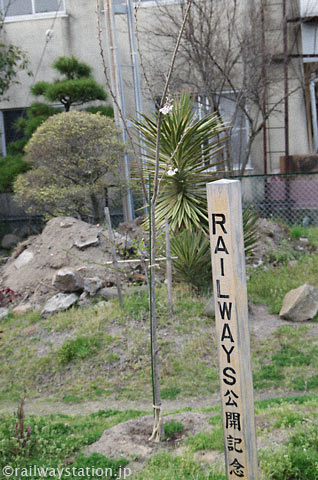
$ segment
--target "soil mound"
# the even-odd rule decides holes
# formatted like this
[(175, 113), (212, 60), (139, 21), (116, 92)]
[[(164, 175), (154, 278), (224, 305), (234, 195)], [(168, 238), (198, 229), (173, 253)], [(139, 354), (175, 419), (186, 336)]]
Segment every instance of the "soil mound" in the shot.
[[(89, 224), (71, 217), (58, 217), (50, 220), (40, 235), (31, 237), (19, 244), (16, 249), (1, 270), (0, 283), (1, 287), (9, 288), (22, 295), (23, 301), (27, 300), (35, 305), (41, 305), (50, 297), (59, 291), (52, 284), (53, 275), (60, 269), (66, 267), (72, 268), (84, 278), (99, 277), (107, 288), (116, 284), (115, 274), (112, 268), (111, 244), (107, 230), (99, 226)], [(114, 232), (117, 251), (122, 252), (133, 249), (132, 242), (127, 234), (121, 234)], [(129, 264), (122, 267), (120, 275), (123, 281), (133, 280), (133, 274), (138, 265), (134, 264)]]

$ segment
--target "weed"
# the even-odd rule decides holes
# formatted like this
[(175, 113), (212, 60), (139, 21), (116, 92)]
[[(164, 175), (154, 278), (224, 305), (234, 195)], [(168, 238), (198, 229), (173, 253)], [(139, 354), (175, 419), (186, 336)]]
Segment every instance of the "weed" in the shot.
[(169, 439), (175, 439), (179, 433), (183, 432), (184, 428), (183, 424), (174, 420), (171, 420), (164, 423), (164, 429), (165, 437)]
[(307, 235), (304, 235), (304, 230), (306, 233), (306, 229), (303, 227), (299, 225), (295, 225), (291, 227), (290, 228), (290, 234), (291, 238), (293, 241), (297, 240), (301, 237)]
[(58, 361), (63, 365), (77, 359), (84, 359), (90, 355), (93, 355), (101, 346), (101, 341), (99, 337), (95, 336), (88, 337), (80, 336), (75, 339), (72, 339), (65, 342), (62, 347), (58, 350), (57, 355)]
[(112, 479), (121, 478), (122, 470), (129, 462), (123, 458), (119, 460), (110, 460), (102, 454), (94, 453), (87, 457), (83, 455), (78, 455), (72, 465), (72, 469), (74, 467), (82, 470), (78, 471), (83, 471), (96, 472), (96, 474), (92, 476), (91, 472), (88, 476), (80, 476), (84, 480), (97, 479), (102, 476), (98, 472), (107, 472), (106, 478)]
[(10, 304), (12, 304), (15, 299), (21, 297), (21, 294), (9, 288), (4, 288), (6, 289), (0, 289), (0, 308), (8, 306)]
[(192, 451), (211, 450), (217, 450), (222, 452), (224, 450), (223, 429), (222, 427), (216, 427), (210, 432), (202, 432), (194, 436), (187, 440), (186, 444), (191, 446)]

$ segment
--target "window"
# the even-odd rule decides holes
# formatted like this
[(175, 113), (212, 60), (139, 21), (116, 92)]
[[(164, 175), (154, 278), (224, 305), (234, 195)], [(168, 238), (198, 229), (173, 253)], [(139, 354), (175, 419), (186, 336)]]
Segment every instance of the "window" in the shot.
[[(231, 127), (229, 147), (230, 153), (231, 168), (238, 169), (240, 168), (246, 149), (248, 138), (248, 122), (243, 110), (237, 103), (235, 92), (228, 91), (230, 92), (222, 92), (219, 96), (219, 111), (223, 122)], [(199, 118), (201, 119), (205, 115), (211, 112), (211, 107), (207, 97), (198, 95), (195, 104), (195, 108)], [(252, 167), (249, 163), (246, 167)], [(225, 150), (225, 155), (228, 155)]]
[(64, 12), (65, 10), (64, 0), (0, 0), (3, 17), (11, 17), (31, 15), (39, 15), (49, 13)]
[(1, 146), (2, 155), (6, 155), (6, 148), (9, 143), (16, 141), (23, 138), (23, 132), (16, 130), (15, 124), (18, 119), (25, 114), (25, 109), (12, 109), (8, 110), (2, 110), (0, 113), (0, 124)]

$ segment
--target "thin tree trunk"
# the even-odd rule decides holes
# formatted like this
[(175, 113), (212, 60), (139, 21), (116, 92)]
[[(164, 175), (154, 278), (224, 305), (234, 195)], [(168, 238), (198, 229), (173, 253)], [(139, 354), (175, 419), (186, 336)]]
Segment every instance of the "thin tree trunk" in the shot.
[(109, 238), (110, 238), (112, 255), (113, 259), (113, 264), (115, 269), (116, 283), (119, 300), (119, 301), (121, 308), (123, 304), (122, 293), (121, 284), (119, 275), (118, 270), (118, 266), (115, 248), (114, 239), (112, 228), (110, 215), (108, 206), (104, 208), (104, 209), (106, 221), (108, 226)]
[(170, 316), (173, 316), (174, 312), (173, 304), (172, 283), (172, 263), (171, 258), (170, 239), (170, 235), (168, 218), (166, 215), (165, 220), (165, 226), (166, 248), (166, 267), (167, 277), (168, 299), (168, 307)]

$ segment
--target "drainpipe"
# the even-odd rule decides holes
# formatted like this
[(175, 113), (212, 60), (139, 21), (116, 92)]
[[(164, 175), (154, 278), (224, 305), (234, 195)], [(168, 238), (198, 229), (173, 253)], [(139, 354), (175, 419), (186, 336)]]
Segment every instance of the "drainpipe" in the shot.
[(310, 97), (311, 101), (312, 119), (313, 135), (315, 153), (316, 152), (318, 151), (318, 121), (317, 114), (316, 93), (316, 83), (318, 83), (318, 79), (315, 79), (310, 82)]

